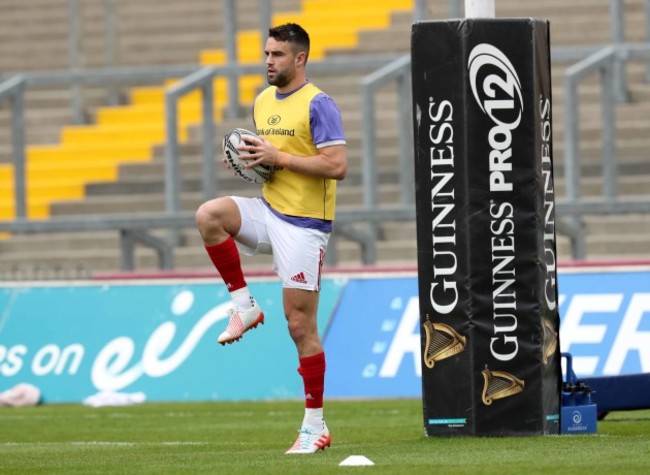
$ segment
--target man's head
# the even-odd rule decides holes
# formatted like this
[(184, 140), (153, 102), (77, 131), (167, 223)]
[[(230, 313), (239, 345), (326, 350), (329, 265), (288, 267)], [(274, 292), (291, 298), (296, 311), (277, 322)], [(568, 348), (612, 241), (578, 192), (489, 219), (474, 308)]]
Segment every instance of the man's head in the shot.
[(308, 33), (299, 25), (292, 23), (288, 23), (270, 29), (265, 49), (267, 70), (267, 77), (269, 84), (274, 85), (281, 89), (292, 86), (294, 82), (304, 83), (305, 67), (309, 54), (310, 42)]
[(308, 34), (300, 25), (293, 23), (289, 23), (282, 25), (269, 29), (269, 38), (273, 38), (278, 41), (288, 42), (295, 56), (299, 54), (297, 53), (304, 52), (305, 54), (305, 62), (306, 64), (309, 53), (310, 45), (310, 39)]

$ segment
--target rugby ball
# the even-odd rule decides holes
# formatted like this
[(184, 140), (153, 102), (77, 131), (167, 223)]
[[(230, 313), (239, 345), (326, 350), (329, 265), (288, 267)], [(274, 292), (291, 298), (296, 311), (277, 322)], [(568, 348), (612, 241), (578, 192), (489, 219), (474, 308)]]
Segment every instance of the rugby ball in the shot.
[(236, 148), (241, 144), (244, 145), (248, 144), (243, 137), (248, 136), (259, 138), (256, 134), (248, 130), (241, 128), (234, 128), (225, 135), (223, 141), (223, 149), (227, 163), (237, 176), (248, 182), (256, 184), (261, 184), (269, 180), (273, 171), (273, 167), (265, 164), (261, 164), (251, 168), (245, 168), (247, 161), (240, 158), (241, 155), (252, 152), (241, 151)]

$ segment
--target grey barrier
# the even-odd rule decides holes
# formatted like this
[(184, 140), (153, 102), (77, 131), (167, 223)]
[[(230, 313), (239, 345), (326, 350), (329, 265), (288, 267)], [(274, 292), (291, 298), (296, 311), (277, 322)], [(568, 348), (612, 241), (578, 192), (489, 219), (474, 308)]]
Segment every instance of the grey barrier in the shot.
[[(210, 78), (217, 77), (219, 67), (193, 71), (182, 81), (170, 88), (166, 101), (168, 110), (166, 157), (166, 181), (165, 198), (167, 213), (149, 218), (122, 216), (103, 216), (96, 219), (82, 218), (55, 218), (42, 222), (32, 222), (24, 219), (24, 184), (19, 187), (20, 169), (24, 170), (24, 158), (20, 158), (23, 147), (15, 146), (17, 169), (17, 210), (21, 209), (23, 219), (0, 223), (0, 230), (15, 232), (53, 232), (67, 230), (96, 230), (119, 229), (122, 240), (123, 269), (133, 269), (133, 247), (138, 243), (150, 246), (157, 250), (161, 269), (173, 268), (172, 249), (169, 243), (153, 236), (148, 230), (158, 228), (179, 229), (193, 226), (193, 216), (179, 211), (178, 156), (175, 138), (175, 100), (196, 87), (205, 87), (209, 91)], [(353, 225), (363, 222), (375, 225), (382, 220), (412, 220), (415, 216), (414, 206), (408, 201), (412, 194), (403, 190), (399, 206), (379, 209), (376, 195), (377, 179), (374, 164), (374, 128), (365, 129), (363, 141), (363, 157), (365, 173), (363, 178), (364, 204), (363, 208), (343, 209), (337, 215), (337, 233), (361, 244), (364, 264), (373, 264), (376, 258), (376, 233), (359, 231)], [(568, 203), (557, 203), (558, 215), (578, 216), (586, 214), (645, 212), (650, 211), (650, 203), (646, 200), (616, 200), (612, 178), (616, 175), (614, 166), (610, 166), (606, 181), (606, 199), (598, 201), (580, 200), (578, 188), (580, 180), (578, 155), (574, 146), (567, 146), (566, 164)], [(17, 77), (0, 85), (0, 99), (9, 95), (20, 97), (26, 84), (68, 84), (72, 81), (82, 84), (100, 84), (149, 79), (162, 75), (167, 77), (169, 71), (128, 71), (111, 70), (92, 74), (79, 72), (48, 76), (38, 75), (29, 78)], [(570, 118), (577, 114), (577, 92), (573, 84), (599, 68), (605, 67), (610, 77), (614, 63), (611, 51), (618, 51), (622, 47), (610, 47), (577, 64), (575, 68), (580, 73), (567, 72), (572, 84), (567, 90), (567, 139), (572, 144), (579, 140), (573, 126), (578, 121)], [(399, 57), (362, 80), (366, 124), (373, 124), (374, 109), (370, 101), (380, 86), (398, 78), (405, 84), (410, 73), (410, 57)], [(329, 61), (313, 64), (311, 68), (333, 72), (356, 67), (375, 68), (387, 59), (377, 58), (338, 60), (337, 68)], [(575, 223), (567, 222), (558, 224), (558, 231), (571, 235), (574, 257), (583, 257), (584, 249), (582, 228)], [(215, 153), (210, 148), (214, 141), (212, 134), (212, 139), (204, 141), (204, 166), (210, 167)], [(209, 173), (204, 173), (203, 191), (206, 197), (213, 196), (214, 184)], [(207, 138), (214, 129), (210, 124), (212, 114), (204, 109), (203, 131)], [(627, 55), (634, 58), (649, 50), (635, 46), (627, 49)], [(400, 111), (400, 122), (403, 126), (411, 121), (404, 118), (410, 111)], [(21, 120), (14, 128), (14, 137), (21, 137)], [(615, 99), (614, 93), (602, 95), (610, 98), (606, 103), (610, 108)], [(336, 252), (332, 251), (329, 263), (336, 263)], [(604, 126), (609, 127), (612, 136), (611, 119), (606, 119)], [(253, 72), (250, 68), (242, 68), (241, 74)], [(410, 131), (401, 133), (402, 137), (411, 138)], [(607, 148), (611, 147), (613, 138), (604, 142)], [(408, 181), (408, 172), (404, 172), (401, 181)], [(412, 156), (410, 152), (401, 154), (403, 159)]]
[(578, 145), (579, 123), (579, 104), (578, 87), (586, 78), (595, 74), (600, 74), (601, 88), (603, 163), (603, 196), (611, 201), (616, 199), (618, 194), (617, 178), (618, 174), (616, 159), (615, 110), (619, 90), (616, 84), (615, 79), (619, 64), (626, 65), (628, 61), (636, 59), (650, 60), (650, 43), (646, 44), (620, 44), (608, 46), (599, 50), (586, 58), (566, 69), (564, 83), (566, 94), (565, 100), (566, 132), (565, 139), (566, 155), (565, 159), (566, 163), (565, 175), (567, 183), (567, 196), (570, 201), (577, 202), (580, 198), (580, 153)]

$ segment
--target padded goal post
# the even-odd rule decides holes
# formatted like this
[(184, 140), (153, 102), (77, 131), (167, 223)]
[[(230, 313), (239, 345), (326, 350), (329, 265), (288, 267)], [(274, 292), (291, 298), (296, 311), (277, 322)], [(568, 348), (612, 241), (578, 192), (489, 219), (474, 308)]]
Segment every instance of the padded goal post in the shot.
[(418, 258), (418, 278), (421, 324), (424, 428), (427, 435), (530, 435), (559, 433), (561, 376), (560, 361), (552, 151), (549, 22), (532, 19), (468, 19), (418, 22), (412, 26), (412, 65)]

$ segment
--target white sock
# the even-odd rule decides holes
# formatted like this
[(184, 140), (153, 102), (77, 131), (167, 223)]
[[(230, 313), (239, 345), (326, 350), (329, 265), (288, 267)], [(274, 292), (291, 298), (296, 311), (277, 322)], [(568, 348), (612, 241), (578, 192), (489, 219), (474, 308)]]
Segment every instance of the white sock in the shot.
[(239, 310), (247, 310), (251, 308), (255, 305), (255, 301), (252, 296), (247, 286), (243, 287), (229, 293), (233, 301), (235, 308)]
[(323, 408), (305, 408), (305, 413), (303, 421), (303, 426), (307, 426), (312, 429), (316, 431), (321, 431), (324, 427)]

